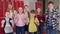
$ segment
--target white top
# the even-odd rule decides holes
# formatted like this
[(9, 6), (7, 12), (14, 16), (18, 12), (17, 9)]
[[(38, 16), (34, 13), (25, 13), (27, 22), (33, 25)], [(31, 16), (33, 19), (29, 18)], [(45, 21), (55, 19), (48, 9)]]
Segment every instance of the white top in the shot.
[[(9, 23), (9, 18), (6, 18), (6, 23), (5, 27), (11, 26)], [(5, 29), (4, 28), (5, 33), (9, 33), (13, 32), (13, 28), (9, 30)]]
[(28, 18), (28, 13), (27, 12), (23, 13), (25, 14), (25, 18)]
[[(10, 11), (10, 18), (12, 18), (13, 17), (12, 13), (13, 14), (11, 10)], [(14, 16), (17, 14), (17, 13), (14, 9)]]

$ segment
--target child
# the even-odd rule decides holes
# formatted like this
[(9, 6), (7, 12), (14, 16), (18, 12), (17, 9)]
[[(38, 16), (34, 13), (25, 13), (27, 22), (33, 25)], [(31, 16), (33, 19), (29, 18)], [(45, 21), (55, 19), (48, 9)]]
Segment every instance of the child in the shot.
[(24, 34), (25, 34), (25, 23), (26, 25), (25, 21), (25, 17), (23, 12), (23, 8), (21, 7), (18, 8), (19, 13), (15, 16), (14, 21), (15, 19), (16, 29), (16, 34), (21, 34), (19, 33)]
[(35, 18), (35, 12), (36, 11), (32, 10), (31, 9), (30, 16), (27, 20), (28, 20), (28, 26), (29, 24), (28, 28), (29, 34), (34, 34), (32, 33), (37, 34), (37, 27), (39, 24), (38, 25), (39, 22), (37, 18), (36, 16)]
[(10, 17), (9, 18), (10, 14), (9, 12), (6, 12), (5, 16), (7, 16), (3, 19), (5, 20), (2, 20), (1, 24), (2, 22), (2, 28), (4, 33), (7, 34), (13, 34), (13, 28), (14, 26), (13, 21)]
[(24, 13), (26, 16), (27, 19), (29, 17), (29, 13), (30, 11), (28, 5), (25, 5), (24, 12)]
[(9, 3), (8, 6), (7, 12), (8, 10), (10, 14), (10, 18), (12, 18), (12, 20), (17, 13), (16, 10), (14, 10), (12, 3)]
[[(26, 17), (26, 20), (29, 16), (29, 9), (28, 5), (25, 5), (24, 12), (24, 13)], [(26, 34), (28, 34), (28, 25), (26, 23), (25, 28)]]
[(37, 17), (39, 21), (38, 32), (38, 34), (42, 34), (43, 30), (43, 26), (45, 19), (45, 18), (42, 11), (40, 7), (39, 7), (35, 10), (37, 10), (36, 15), (37, 13)]
[(51, 0), (48, 4), (48, 10), (46, 12), (46, 18), (47, 22), (46, 20), (47, 24), (47, 34), (56, 34), (56, 30), (57, 22), (57, 18), (60, 17), (59, 14), (55, 8), (54, 10), (54, 4)]

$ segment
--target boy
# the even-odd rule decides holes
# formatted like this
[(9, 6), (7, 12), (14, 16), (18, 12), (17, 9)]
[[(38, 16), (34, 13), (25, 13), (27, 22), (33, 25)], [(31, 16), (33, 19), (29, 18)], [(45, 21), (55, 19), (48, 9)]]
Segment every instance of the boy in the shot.
[(46, 12), (46, 18), (47, 22), (46, 20), (47, 24), (47, 34), (56, 34), (56, 31), (57, 19), (59, 16), (59, 15), (57, 11), (54, 7), (54, 4), (51, 0), (48, 4), (48, 10)]
[(10, 17), (10, 13), (8, 12), (6, 12), (5, 16), (7, 16), (3, 19), (5, 20), (2, 20), (1, 24), (2, 22), (2, 28), (4, 33), (7, 34), (13, 34), (13, 28), (14, 26), (13, 21)]

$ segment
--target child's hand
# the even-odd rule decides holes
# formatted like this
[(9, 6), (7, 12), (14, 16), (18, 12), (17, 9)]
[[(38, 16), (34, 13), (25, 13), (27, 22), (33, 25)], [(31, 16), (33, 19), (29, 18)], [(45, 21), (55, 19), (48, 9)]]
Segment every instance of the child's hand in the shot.
[(5, 20), (1, 20), (3, 21), (0, 23), (2, 23), (1, 27), (5, 26), (4, 25)]
[(55, 14), (54, 16), (53, 14), (53, 18), (56, 18)]
[(46, 15), (46, 18), (48, 18), (48, 15)]
[(43, 22), (43, 20), (39, 20), (42, 22)]
[(40, 24), (41, 23), (38, 23), (38, 27)]
[(6, 22), (4, 21), (6, 20), (2, 20), (2, 23)]

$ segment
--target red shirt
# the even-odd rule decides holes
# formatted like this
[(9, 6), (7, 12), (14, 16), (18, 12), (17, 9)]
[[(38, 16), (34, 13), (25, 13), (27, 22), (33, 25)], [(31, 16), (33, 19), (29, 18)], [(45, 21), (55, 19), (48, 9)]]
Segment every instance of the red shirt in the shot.
[(43, 16), (37, 15), (37, 17), (40, 23), (42, 22), (39, 20), (43, 20), (44, 23), (45, 21), (45, 17), (46, 16), (42, 15)]

